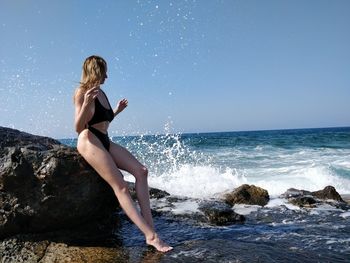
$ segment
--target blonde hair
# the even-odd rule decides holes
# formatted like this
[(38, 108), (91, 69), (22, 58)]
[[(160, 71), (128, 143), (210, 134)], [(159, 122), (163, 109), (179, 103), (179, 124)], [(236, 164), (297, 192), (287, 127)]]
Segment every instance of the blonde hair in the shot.
[(105, 60), (101, 57), (99, 56), (93, 55), (89, 57), (84, 61), (83, 67), (80, 84), (80, 88), (82, 88), (84, 92), (86, 91), (103, 78), (105, 77), (107, 70), (107, 64)]

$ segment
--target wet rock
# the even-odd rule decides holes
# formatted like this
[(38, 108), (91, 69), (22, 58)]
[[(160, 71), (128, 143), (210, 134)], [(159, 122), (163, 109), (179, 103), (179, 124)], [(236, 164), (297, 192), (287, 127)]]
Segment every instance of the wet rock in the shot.
[(261, 188), (253, 185), (244, 184), (239, 187), (232, 192), (224, 195), (224, 201), (228, 204), (232, 206), (235, 204), (244, 204), (257, 205), (264, 206), (268, 203), (269, 199), (269, 195), (267, 191), (267, 190)]
[(199, 210), (204, 214), (206, 219), (210, 224), (219, 225), (219, 226), (224, 225), (228, 225), (236, 223), (240, 223), (245, 221), (245, 217), (234, 212), (229, 205), (223, 202), (217, 201), (206, 201), (199, 204)]
[(194, 225), (203, 224), (217, 225), (220, 226), (245, 222), (245, 217), (236, 213), (229, 205), (222, 201), (218, 200), (205, 200), (180, 196), (166, 196), (168, 197), (157, 200), (153, 200), (152, 208), (152, 214), (156, 216), (161, 216), (170, 220), (178, 220), (187, 222)]
[[(187, 200), (191, 200), (191, 198), (188, 198), (180, 196), (170, 196), (166, 197), (167, 202), (172, 203), (183, 202)], [(195, 200), (194, 198), (193, 200)]]
[(58, 243), (47, 240), (33, 240), (35, 237), (22, 235), (6, 239), (0, 242), (0, 262), (24, 262), (28, 263), (33, 262), (51, 263), (52, 262), (127, 262), (128, 257), (125, 250), (119, 247), (100, 247), (102, 246), (91, 247), (68, 245), (64, 243)]
[(291, 188), (286, 191), (286, 192), (281, 195), (281, 197), (289, 199), (287, 198), (294, 198), (306, 195), (311, 195), (311, 192), (303, 190), (295, 189), (296, 188)]
[(330, 199), (342, 202), (344, 202), (340, 195), (333, 186), (328, 186), (321, 190), (310, 193), (313, 194), (311, 195), (319, 199)]
[(149, 190), (150, 198), (158, 199), (163, 198), (167, 196), (171, 196), (170, 195), (168, 192), (155, 188), (150, 188)]
[(313, 197), (309, 196), (297, 196), (299, 197), (292, 198), (288, 201), (291, 203), (297, 206), (302, 207), (315, 207), (316, 201)]
[(285, 193), (281, 195), (282, 198), (286, 198), (291, 203), (300, 207), (315, 207), (320, 204), (328, 204), (341, 209), (345, 210), (349, 208), (349, 206), (342, 198), (333, 186), (328, 186), (321, 190), (313, 192), (303, 190), (293, 189), (295, 188), (288, 189)]
[(54, 231), (58, 229), (70, 229), (85, 223), (100, 221), (103, 218), (109, 218), (118, 206), (116, 199), (110, 187), (85, 161), (75, 149), (62, 145), (56, 140), (45, 137), (37, 136), (11, 129), (0, 127), (0, 239), (19, 233)]
[[(165, 191), (155, 188), (149, 188), (149, 193), (151, 200), (152, 198), (156, 199), (160, 199), (171, 195)], [(137, 198), (136, 192), (135, 185), (134, 183), (128, 182), (128, 186), (131, 196), (135, 201)]]

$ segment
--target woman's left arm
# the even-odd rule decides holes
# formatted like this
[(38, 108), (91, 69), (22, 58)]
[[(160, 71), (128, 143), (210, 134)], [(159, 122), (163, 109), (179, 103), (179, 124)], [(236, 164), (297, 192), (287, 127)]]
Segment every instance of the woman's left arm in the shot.
[(118, 115), (121, 112), (128, 106), (128, 102), (127, 99), (123, 99), (119, 101), (117, 107), (113, 110), (114, 114), (114, 116)]

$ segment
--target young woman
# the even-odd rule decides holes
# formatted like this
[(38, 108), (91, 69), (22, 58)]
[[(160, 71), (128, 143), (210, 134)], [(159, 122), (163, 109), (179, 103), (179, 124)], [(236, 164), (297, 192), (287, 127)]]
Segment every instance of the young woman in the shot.
[[(105, 94), (100, 87), (104, 82), (107, 77), (107, 65), (104, 59), (98, 56), (90, 56), (84, 61), (80, 87), (76, 90), (74, 98), (75, 108), (75, 128), (78, 134), (78, 139), (77, 148), (79, 152), (84, 158), (96, 171), (112, 188), (121, 206), (129, 218), (135, 223), (145, 236), (146, 243), (154, 247), (159, 251), (166, 252), (173, 249), (160, 239), (155, 231), (151, 213), (149, 195), (147, 178), (148, 174), (147, 168), (140, 163), (130, 152), (121, 146), (110, 141), (107, 132), (108, 127), (113, 118), (125, 109), (129, 102), (125, 99), (120, 101), (115, 109), (112, 108)], [(127, 185), (119, 169), (125, 170), (131, 174), (136, 178), (135, 186), (138, 200), (142, 214), (140, 214), (131, 198)]]

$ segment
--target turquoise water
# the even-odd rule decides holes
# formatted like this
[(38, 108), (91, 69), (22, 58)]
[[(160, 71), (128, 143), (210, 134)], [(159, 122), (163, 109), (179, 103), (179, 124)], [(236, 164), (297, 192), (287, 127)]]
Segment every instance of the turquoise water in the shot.
[[(290, 187), (313, 191), (322, 189), (328, 185), (332, 185), (342, 194), (350, 194), (350, 128), (328, 128), (295, 130), (185, 134), (169, 134), (153, 136), (113, 137), (113, 141), (124, 146), (150, 169), (150, 185), (165, 190), (180, 199), (167, 207), (164, 200), (152, 200), (152, 208), (160, 213), (155, 218), (156, 227), (161, 236), (175, 247), (174, 251), (152, 262), (350, 262), (350, 210), (343, 210), (326, 204), (312, 209), (302, 209), (288, 204), (286, 200), (279, 196)], [(198, 202), (204, 199), (219, 198), (222, 193), (233, 189), (244, 183), (254, 184), (268, 190), (271, 200), (265, 207), (249, 206), (242, 205), (233, 207), (236, 212), (247, 216), (244, 224), (221, 227), (210, 226), (191, 220), (191, 214), (198, 212)], [(126, 220), (122, 220), (121, 226), (115, 235), (127, 250), (133, 251), (135, 247), (144, 247), (143, 237), (133, 224)], [(76, 139), (60, 140), (71, 147), (76, 145)], [(136, 252), (132, 261), (141, 262), (143, 256)], [(133, 182), (133, 177), (124, 171), (125, 178)]]

